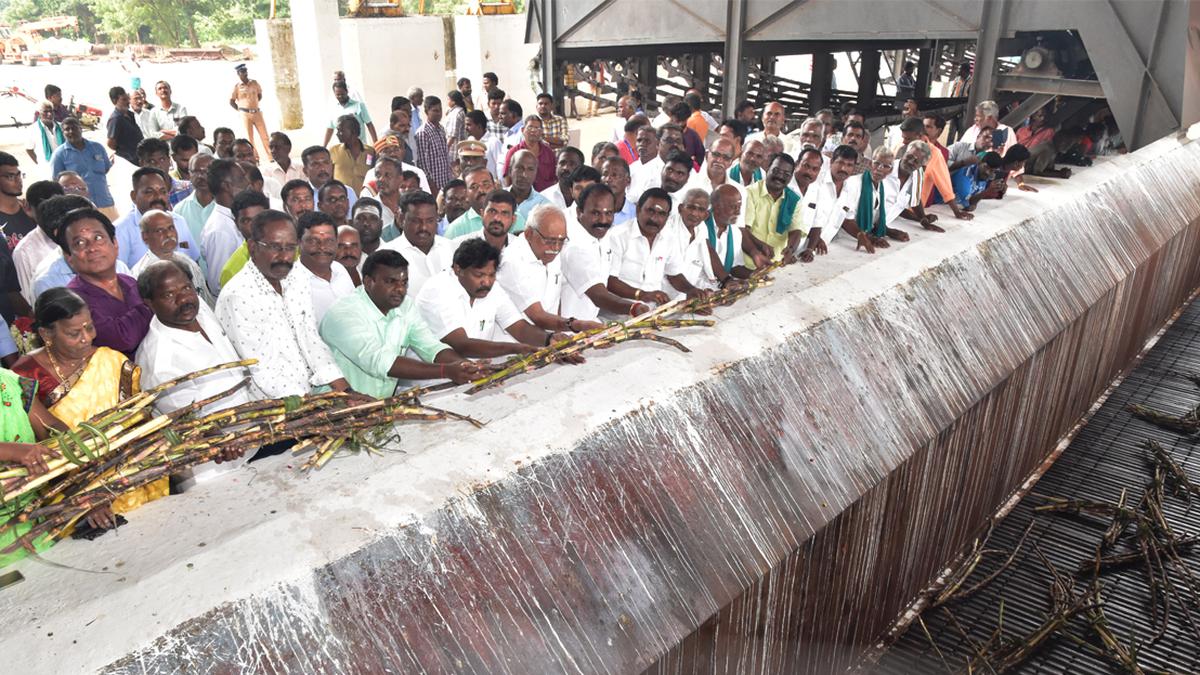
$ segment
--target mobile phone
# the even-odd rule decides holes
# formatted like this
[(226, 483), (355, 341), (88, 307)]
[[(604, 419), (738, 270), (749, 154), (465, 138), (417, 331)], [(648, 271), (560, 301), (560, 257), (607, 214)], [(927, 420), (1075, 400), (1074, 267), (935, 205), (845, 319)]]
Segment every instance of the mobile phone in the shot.
[(16, 584), (24, 580), (24, 576), (18, 571), (14, 570), (0, 575), (0, 589)]

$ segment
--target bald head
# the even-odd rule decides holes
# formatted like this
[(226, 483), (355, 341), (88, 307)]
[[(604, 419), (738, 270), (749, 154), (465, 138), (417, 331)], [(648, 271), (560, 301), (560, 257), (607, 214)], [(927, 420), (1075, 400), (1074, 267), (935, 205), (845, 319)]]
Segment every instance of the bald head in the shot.
[(717, 187), (711, 194), (711, 209), (714, 223), (719, 226), (726, 226), (732, 224), (740, 214), (741, 208), (741, 192), (731, 184), (726, 183)]
[(165, 259), (171, 256), (177, 247), (178, 243), (178, 235), (171, 215), (162, 210), (152, 209), (143, 214), (139, 222), (142, 240), (155, 256), (161, 259)]
[(551, 204), (543, 204), (536, 207), (531, 211), (527, 220), (524, 236), (531, 250), (537, 258), (545, 264), (552, 262), (562, 249), (567, 237), (567, 228), (565, 215), (562, 210)]
[(773, 101), (764, 106), (762, 118), (765, 133), (770, 134), (781, 135), (785, 121), (785, 109), (781, 103)]

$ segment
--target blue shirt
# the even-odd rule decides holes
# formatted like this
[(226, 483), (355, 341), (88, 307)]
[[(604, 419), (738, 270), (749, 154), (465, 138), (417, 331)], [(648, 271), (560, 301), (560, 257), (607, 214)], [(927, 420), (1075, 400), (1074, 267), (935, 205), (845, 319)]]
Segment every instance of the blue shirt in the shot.
[(51, 157), (52, 176), (56, 179), (63, 171), (72, 171), (80, 175), (89, 188), (91, 200), (98, 207), (104, 208), (114, 206), (114, 201), (106, 181), (106, 175), (111, 167), (105, 147), (94, 141), (85, 140), (83, 149), (76, 149), (69, 141), (57, 147)]
[(550, 200), (543, 196), (539, 191), (531, 189), (531, 193), (529, 197), (518, 205), (517, 212), (525, 219), (527, 219), (532, 209), (541, 204), (549, 204)]
[(635, 218), (636, 214), (636, 201), (630, 199), (627, 194), (621, 210), (614, 212), (613, 226), (615, 227)]
[(978, 165), (972, 165), (955, 171), (951, 176), (955, 200), (960, 206), (965, 208), (969, 206), (969, 198), (987, 188), (988, 181), (977, 180)]
[(4, 320), (3, 316), (0, 316), (0, 357), (18, 353), (18, 348), (14, 340), (10, 331), (9, 324)]
[[(134, 205), (127, 213), (113, 223), (115, 228), (119, 254), (119, 259), (131, 268), (138, 263), (148, 250), (141, 236), (140, 222), (142, 215)], [(171, 213), (177, 233), (177, 251), (186, 255), (199, 263), (201, 255), (199, 247), (194, 240), (186, 219), (177, 214)]]
[[(58, 287), (66, 287), (71, 280), (75, 278), (75, 274), (60, 253), (46, 272), (34, 280), (34, 295), (35, 299), (48, 289)], [(116, 262), (116, 271), (120, 274), (132, 276), (131, 269), (119, 258)]]

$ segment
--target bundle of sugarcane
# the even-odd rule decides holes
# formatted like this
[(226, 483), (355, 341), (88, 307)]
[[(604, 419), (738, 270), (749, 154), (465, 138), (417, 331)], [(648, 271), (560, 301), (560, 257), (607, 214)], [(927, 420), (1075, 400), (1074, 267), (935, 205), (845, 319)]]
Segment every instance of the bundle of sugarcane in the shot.
[(715, 307), (729, 305), (774, 280), (768, 275), (783, 264), (778, 262), (756, 271), (750, 278), (702, 298), (674, 300), (644, 314), (594, 330), (577, 333), (567, 339), (550, 345), (532, 353), (510, 359), (489, 375), (473, 382), (467, 393), (472, 394), (498, 385), (518, 375), (536, 370), (558, 361), (578, 355), (589, 349), (604, 349), (630, 340), (648, 340), (667, 344), (684, 352), (691, 352), (682, 343), (658, 334), (661, 330), (673, 328), (710, 327), (715, 324), (712, 320), (673, 318), (682, 315), (712, 312)]
[(642, 315), (620, 322), (614, 322), (602, 328), (577, 333), (568, 338), (526, 355), (515, 357), (502, 364), (498, 370), (472, 383), (467, 393), (471, 394), (495, 386), (518, 375), (536, 370), (555, 362), (576, 356), (589, 349), (604, 349), (629, 340), (648, 340), (664, 343), (686, 352), (690, 351), (687, 347), (675, 340), (659, 335), (658, 331), (668, 328), (675, 328), (713, 325), (712, 320), (674, 319), (665, 318), (668, 314), (676, 313), (683, 301), (676, 300), (660, 306)]
[(173, 386), (222, 370), (252, 365), (251, 359), (206, 369), (137, 394), (67, 433), (57, 433), (43, 444), (49, 451), (49, 471), (34, 478), (23, 468), (0, 469), (0, 504), (10, 515), (0, 526), (0, 535), (23, 523), (34, 523), (33, 528), (0, 553), (7, 553), (44, 535), (56, 539), (94, 508), (108, 505), (123, 493), (208, 462), (229, 457), (231, 453), (285, 441), (296, 442), (295, 453), (312, 452), (302, 469), (321, 468), (342, 447), (378, 452), (396, 422), (456, 418), (479, 424), (470, 418), (421, 405), (417, 397), (421, 390), (411, 390), (387, 399), (377, 399), (354, 393), (329, 393), (253, 401), (200, 415), (201, 409), (228, 396), (249, 382), (248, 377), (229, 389), (165, 415), (154, 416), (153, 403)]

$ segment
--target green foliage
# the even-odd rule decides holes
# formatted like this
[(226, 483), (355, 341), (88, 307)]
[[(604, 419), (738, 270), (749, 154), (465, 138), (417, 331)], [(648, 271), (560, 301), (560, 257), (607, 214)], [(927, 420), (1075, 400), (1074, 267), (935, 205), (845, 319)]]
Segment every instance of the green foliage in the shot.
[[(213, 43), (251, 40), (254, 34), (253, 21), (270, 17), (271, 0), (0, 0), (0, 18), (11, 24), (57, 15), (79, 16), (82, 36), (92, 40), (114, 43), (133, 42), (147, 42), (168, 46), (198, 46), (203, 42)], [(289, 16), (289, 0), (276, 0), (276, 16), (281, 18)]]

